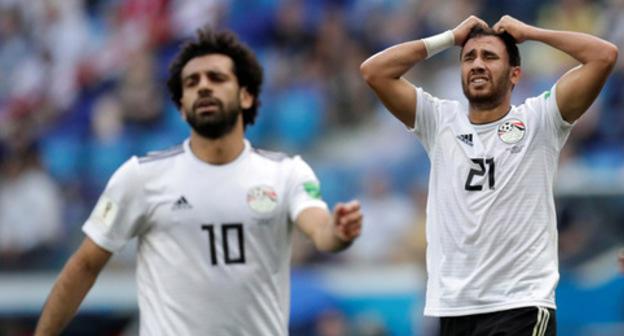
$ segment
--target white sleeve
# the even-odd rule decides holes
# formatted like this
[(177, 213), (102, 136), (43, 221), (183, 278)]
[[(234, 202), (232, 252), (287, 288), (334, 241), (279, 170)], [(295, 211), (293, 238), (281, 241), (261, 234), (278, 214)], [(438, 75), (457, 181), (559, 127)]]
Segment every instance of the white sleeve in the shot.
[(135, 236), (143, 217), (144, 204), (143, 186), (138, 171), (138, 161), (135, 156), (127, 161), (113, 174), (90, 216), (82, 227), (85, 234), (101, 247), (111, 252), (118, 252), (129, 240)]
[(543, 124), (547, 134), (552, 136), (551, 140), (558, 151), (563, 147), (570, 133), (574, 123), (570, 123), (564, 120), (560, 112), (556, 99), (556, 84), (548, 91), (546, 91), (539, 96), (527, 99), (526, 103), (528, 107), (535, 110)]
[(327, 205), (321, 198), (320, 182), (308, 164), (297, 155), (293, 160), (293, 165), (287, 187), (288, 193), (289, 216), (290, 220), (294, 222), (301, 211), (307, 208), (314, 207), (319, 207), (327, 209)]
[(419, 87), (414, 87), (416, 91), (416, 101), (415, 122), (414, 127), (410, 130), (414, 132), (428, 152), (432, 147), (434, 147), (440, 115), (439, 111), (443, 101), (431, 95)]

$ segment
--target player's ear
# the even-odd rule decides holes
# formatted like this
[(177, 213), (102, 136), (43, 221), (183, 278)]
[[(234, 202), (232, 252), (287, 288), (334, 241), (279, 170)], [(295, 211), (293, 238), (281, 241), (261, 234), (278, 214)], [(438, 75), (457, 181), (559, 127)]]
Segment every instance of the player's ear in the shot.
[(249, 109), (253, 105), (255, 97), (251, 94), (248, 91), (246, 87), (242, 87), (239, 91), (239, 98), (240, 104), (242, 109)]
[(518, 66), (513, 66), (511, 67), (510, 76), (510, 81), (511, 81), (513, 86), (515, 86), (519, 81), (521, 77), (522, 73), (521, 68)]

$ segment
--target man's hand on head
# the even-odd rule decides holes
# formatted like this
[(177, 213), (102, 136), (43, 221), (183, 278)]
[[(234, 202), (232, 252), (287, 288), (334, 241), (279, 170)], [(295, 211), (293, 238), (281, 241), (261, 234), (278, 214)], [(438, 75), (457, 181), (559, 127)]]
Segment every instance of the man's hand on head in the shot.
[(464, 43), (470, 32), (474, 27), (479, 26), (485, 29), (489, 27), (487, 23), (481, 19), (473, 15), (469, 17), (462, 22), (456, 27), (452, 31), (454, 36), (455, 46), (462, 46)]
[(536, 28), (523, 22), (508, 15), (504, 15), (493, 27), (493, 30), (497, 33), (501, 33), (506, 32), (512, 36), (516, 41), (516, 43), (521, 43), (527, 40), (530, 33), (532, 29)]

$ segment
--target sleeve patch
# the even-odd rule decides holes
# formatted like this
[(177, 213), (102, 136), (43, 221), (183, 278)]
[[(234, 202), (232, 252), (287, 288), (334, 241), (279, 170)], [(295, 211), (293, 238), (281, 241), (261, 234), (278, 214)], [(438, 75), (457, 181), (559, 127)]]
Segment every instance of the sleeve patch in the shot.
[(91, 220), (95, 220), (93, 221), (104, 224), (106, 227), (110, 227), (113, 223), (117, 216), (118, 212), (118, 205), (114, 201), (109, 198), (105, 196), (101, 196), (93, 211), (91, 215)]
[(320, 185), (316, 182), (305, 182), (303, 186), (307, 194), (312, 198), (316, 199), (320, 199), (321, 197)]

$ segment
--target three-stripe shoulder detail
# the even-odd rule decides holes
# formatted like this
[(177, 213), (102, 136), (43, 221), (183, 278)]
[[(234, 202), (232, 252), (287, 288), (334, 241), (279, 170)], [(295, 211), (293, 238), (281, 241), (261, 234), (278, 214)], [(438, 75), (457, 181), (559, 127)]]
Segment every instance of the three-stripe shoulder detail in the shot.
[(252, 148), (253, 152), (263, 157), (276, 162), (280, 162), (290, 157), (287, 154), (282, 152), (270, 151), (256, 148)]
[(181, 144), (165, 150), (149, 152), (146, 156), (141, 157), (140, 156), (138, 160), (140, 164), (150, 162), (161, 160), (173, 157), (178, 155), (184, 153), (184, 149)]

